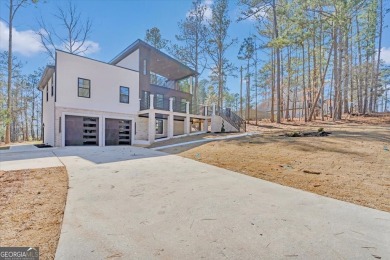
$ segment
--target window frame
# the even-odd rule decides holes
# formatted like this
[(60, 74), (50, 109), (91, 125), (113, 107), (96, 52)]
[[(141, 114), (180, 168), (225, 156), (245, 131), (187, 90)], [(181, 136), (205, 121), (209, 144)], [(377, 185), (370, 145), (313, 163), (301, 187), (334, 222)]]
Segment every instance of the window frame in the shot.
[[(121, 86), (120, 85), (119, 94), (119, 102), (125, 104), (129, 104), (130, 98), (130, 89), (129, 87)], [(127, 95), (122, 94), (122, 88), (127, 89)], [(122, 102), (122, 96), (127, 96), (127, 102)]]
[[(164, 132), (164, 120), (162, 119), (156, 119), (155, 124), (155, 134), (162, 135)], [(161, 129), (161, 133), (160, 131)]]
[[(78, 81), (77, 83), (78, 87), (77, 91), (78, 97), (86, 98), (90, 98), (91, 96), (91, 81), (90, 79), (86, 79), (84, 78), (78, 77)], [(88, 96), (80, 96), (80, 91), (79, 93), (80, 88), (83, 89), (88, 89), (84, 87), (80, 87), (80, 79), (84, 81), (89, 81)]]

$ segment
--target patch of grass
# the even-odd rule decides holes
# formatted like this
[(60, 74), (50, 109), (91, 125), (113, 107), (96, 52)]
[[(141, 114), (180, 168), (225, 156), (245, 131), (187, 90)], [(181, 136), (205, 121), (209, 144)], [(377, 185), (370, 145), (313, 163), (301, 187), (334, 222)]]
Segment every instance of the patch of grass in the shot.
[(2, 146), (1, 145), (0, 150), (9, 150), (10, 146)]

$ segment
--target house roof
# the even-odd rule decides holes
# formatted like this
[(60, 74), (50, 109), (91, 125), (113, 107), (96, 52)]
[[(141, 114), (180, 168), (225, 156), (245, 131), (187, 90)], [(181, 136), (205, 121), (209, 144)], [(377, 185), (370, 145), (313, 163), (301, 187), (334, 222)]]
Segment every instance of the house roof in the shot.
[(112, 60), (111, 59), (110, 63), (115, 65), (132, 53), (142, 47), (150, 51), (150, 69), (154, 72), (173, 80), (177, 80), (181, 79), (198, 74), (196, 71), (187, 66), (175, 59), (145, 42), (139, 39), (133, 43), (129, 46)]
[(47, 65), (42, 75), (38, 85), (38, 88), (41, 92), (44, 89), (50, 78), (51, 78), (55, 71), (55, 66), (51, 65)]

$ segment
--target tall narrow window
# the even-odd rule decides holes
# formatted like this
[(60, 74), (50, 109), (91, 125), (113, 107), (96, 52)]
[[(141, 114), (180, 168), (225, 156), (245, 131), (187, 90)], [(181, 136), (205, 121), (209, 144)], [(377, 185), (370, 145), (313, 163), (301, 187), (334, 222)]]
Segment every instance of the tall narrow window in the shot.
[(53, 77), (51, 80), (51, 96), (53, 96), (54, 92), (54, 88)]
[(48, 89), (49, 85), (47, 83), (46, 88), (46, 101), (48, 101), (49, 93)]
[(146, 71), (146, 60), (144, 60), (143, 63), (143, 74), (146, 75), (147, 74)]
[(156, 105), (155, 103), (156, 108), (164, 108), (164, 95), (162, 94), (156, 94)]
[(89, 79), (78, 78), (78, 97), (81, 97), (90, 98), (90, 91), (91, 83)]
[(127, 87), (120, 86), (120, 103), (127, 103), (128, 105), (129, 101), (129, 88)]
[(156, 127), (155, 125), (156, 130), (156, 134), (163, 134), (163, 120), (159, 119), (156, 119)]

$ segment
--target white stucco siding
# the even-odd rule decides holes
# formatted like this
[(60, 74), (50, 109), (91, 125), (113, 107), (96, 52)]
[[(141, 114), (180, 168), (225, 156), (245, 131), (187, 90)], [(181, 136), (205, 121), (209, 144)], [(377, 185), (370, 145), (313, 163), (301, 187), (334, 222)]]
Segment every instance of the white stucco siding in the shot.
[(44, 130), (44, 143), (53, 146), (55, 146), (55, 119), (54, 121), (55, 115), (55, 102), (54, 104), (55, 93), (52, 94), (52, 90), (51, 86), (53, 83), (53, 92), (55, 88), (53, 79), (54, 75), (53, 76), (50, 80), (49, 80), (42, 93), (43, 97), (42, 107)]
[[(116, 113), (136, 113), (139, 109), (139, 76), (137, 72), (86, 58), (71, 54), (57, 51), (57, 61), (56, 65), (57, 77), (57, 99), (56, 106), (77, 109), (95, 110)], [(78, 97), (78, 78), (81, 78), (90, 80), (90, 98)], [(129, 104), (125, 103), (120, 103), (120, 86), (129, 87)]]
[(134, 70), (139, 71), (139, 50), (136, 50), (125, 58), (119, 62), (118, 61), (117, 66), (123, 67)]

